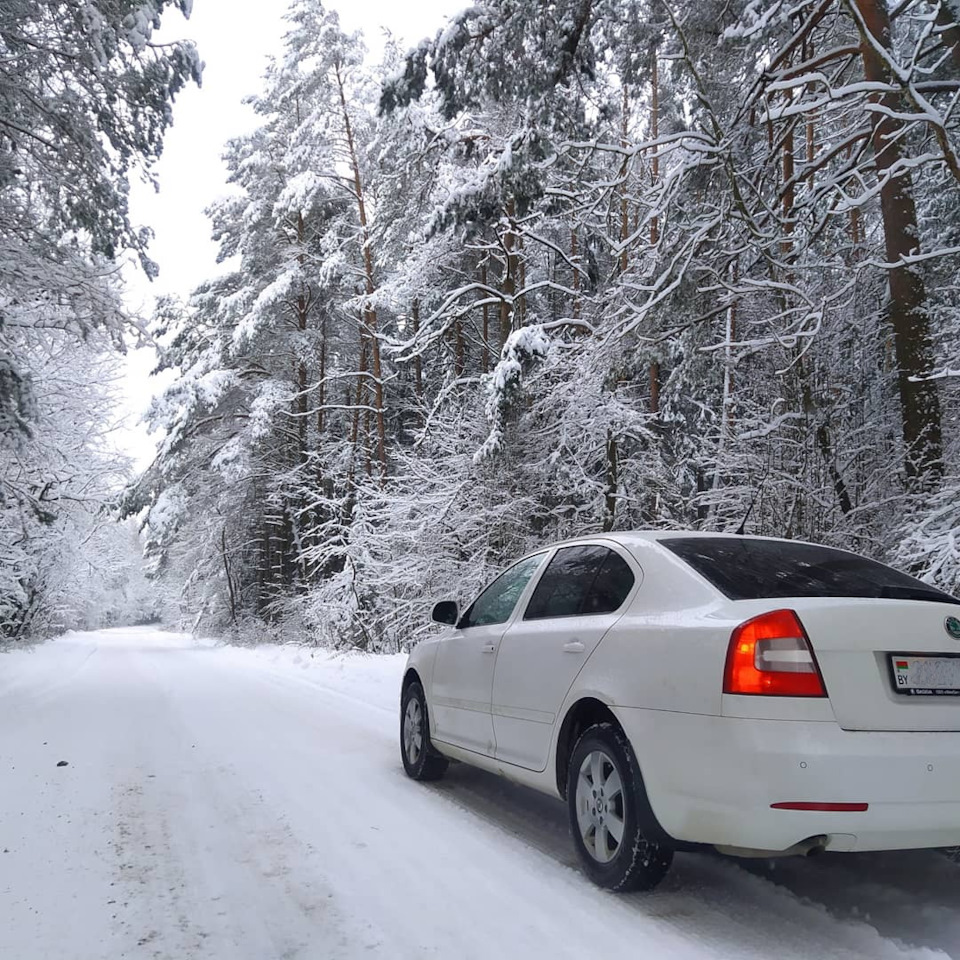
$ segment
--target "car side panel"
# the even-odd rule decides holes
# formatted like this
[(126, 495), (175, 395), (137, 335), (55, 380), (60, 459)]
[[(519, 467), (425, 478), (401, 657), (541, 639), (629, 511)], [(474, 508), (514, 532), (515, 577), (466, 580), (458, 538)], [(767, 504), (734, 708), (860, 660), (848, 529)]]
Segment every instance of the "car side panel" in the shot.
[(575, 685), (604, 691), (614, 705), (719, 716), (721, 712), (722, 680), (727, 646), (720, 631), (711, 623), (699, 624), (667, 625), (659, 618), (628, 615), (611, 628), (585, 666)]
[[(688, 572), (687, 566), (653, 542), (629, 543), (630, 550), (640, 569), (640, 583), (621, 618), (611, 627), (575, 679), (554, 724), (547, 770), (556, 778), (558, 739), (565, 717), (581, 699), (590, 698), (605, 704), (616, 714), (619, 707), (629, 706), (720, 715), (722, 676), (731, 621), (728, 605), (710, 585)], [(643, 771), (643, 744), (633, 744)]]
[(589, 617), (566, 617), (515, 623), (503, 638), (497, 661), (494, 683), (493, 706), (498, 758), (537, 771), (545, 768), (559, 710), (572, 683), (603, 636), (620, 616), (615, 613)]
[(439, 741), (447, 742), (482, 754), (493, 755), (495, 746), (491, 701), (495, 665), (498, 647), (505, 628), (505, 624), (478, 625), (467, 630), (455, 629), (441, 639), (435, 661), (428, 704), (433, 714), (433, 736)]
[[(630, 607), (643, 579), (643, 572), (630, 554), (618, 545), (599, 539), (583, 545), (598, 546), (615, 553), (630, 567), (634, 582), (623, 604), (614, 612), (527, 620), (517, 617), (501, 641), (494, 682), (493, 706), (498, 758), (539, 772), (547, 769), (561, 709), (572, 686), (602, 639)], [(545, 564), (539, 575), (544, 576), (549, 567)]]
[(631, 544), (631, 551), (642, 571), (642, 581), (623, 617), (609, 630), (575, 682), (573, 693), (580, 687), (604, 690), (611, 703), (626, 706), (716, 715), (721, 713), (722, 677), (730, 633), (737, 620), (728, 602), (677, 558), (655, 543)]

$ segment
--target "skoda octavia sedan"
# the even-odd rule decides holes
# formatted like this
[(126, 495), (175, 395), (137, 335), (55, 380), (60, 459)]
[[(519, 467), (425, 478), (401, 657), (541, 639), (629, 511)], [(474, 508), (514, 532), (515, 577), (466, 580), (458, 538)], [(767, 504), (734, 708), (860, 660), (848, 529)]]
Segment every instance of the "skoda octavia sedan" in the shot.
[(703, 533), (629, 532), (579, 539), (544, 548), (514, 563), (463, 610), (453, 600), (436, 604), (432, 617), (447, 628), (414, 649), (406, 667), (401, 694), (401, 754), (407, 774), (417, 780), (437, 779), (451, 760), (466, 762), (566, 800), (575, 845), (591, 879), (613, 890), (652, 888), (667, 872), (675, 850), (707, 846), (740, 857), (960, 846), (960, 606), (955, 598), (881, 564), (844, 551), (795, 541)]

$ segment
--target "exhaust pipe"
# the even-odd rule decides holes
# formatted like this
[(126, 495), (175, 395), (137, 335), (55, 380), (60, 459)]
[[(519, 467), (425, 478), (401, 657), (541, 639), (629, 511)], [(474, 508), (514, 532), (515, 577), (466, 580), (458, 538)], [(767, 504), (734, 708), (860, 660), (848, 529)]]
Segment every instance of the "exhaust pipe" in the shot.
[(746, 859), (766, 859), (795, 856), (811, 857), (821, 854), (826, 848), (829, 842), (829, 835), (816, 835), (801, 841), (784, 850), (768, 850), (722, 845), (713, 845), (719, 853), (729, 856)]

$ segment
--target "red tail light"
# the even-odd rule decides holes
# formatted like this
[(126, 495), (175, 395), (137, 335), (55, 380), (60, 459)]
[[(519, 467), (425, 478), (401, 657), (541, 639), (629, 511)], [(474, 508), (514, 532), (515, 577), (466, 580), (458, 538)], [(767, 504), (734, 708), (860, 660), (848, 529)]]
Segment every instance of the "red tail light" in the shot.
[(826, 697), (827, 693), (812, 649), (803, 627), (793, 610), (776, 610), (746, 621), (733, 631), (728, 649), (724, 677), (723, 693), (734, 694), (809, 697)]

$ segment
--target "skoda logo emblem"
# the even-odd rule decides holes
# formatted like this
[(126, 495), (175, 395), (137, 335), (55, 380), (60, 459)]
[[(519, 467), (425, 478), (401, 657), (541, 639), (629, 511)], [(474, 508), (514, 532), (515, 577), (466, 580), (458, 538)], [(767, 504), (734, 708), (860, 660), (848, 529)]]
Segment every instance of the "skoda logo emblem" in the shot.
[(949, 636), (960, 641), (960, 619), (951, 616), (946, 618), (944, 625)]

